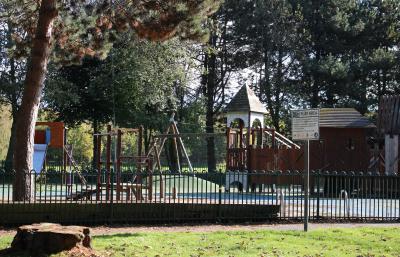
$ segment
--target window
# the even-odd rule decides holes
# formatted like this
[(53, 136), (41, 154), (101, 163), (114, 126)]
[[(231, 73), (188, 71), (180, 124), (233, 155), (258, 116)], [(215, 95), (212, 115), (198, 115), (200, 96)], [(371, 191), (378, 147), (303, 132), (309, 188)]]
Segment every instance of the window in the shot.
[(351, 138), (350, 138), (347, 140), (346, 147), (348, 150), (353, 150), (355, 149), (354, 140)]

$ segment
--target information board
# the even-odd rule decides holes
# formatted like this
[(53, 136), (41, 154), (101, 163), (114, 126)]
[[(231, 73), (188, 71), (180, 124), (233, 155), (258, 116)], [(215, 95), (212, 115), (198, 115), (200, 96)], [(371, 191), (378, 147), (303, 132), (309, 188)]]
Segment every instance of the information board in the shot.
[(292, 140), (319, 140), (319, 109), (309, 109), (305, 110), (292, 110)]

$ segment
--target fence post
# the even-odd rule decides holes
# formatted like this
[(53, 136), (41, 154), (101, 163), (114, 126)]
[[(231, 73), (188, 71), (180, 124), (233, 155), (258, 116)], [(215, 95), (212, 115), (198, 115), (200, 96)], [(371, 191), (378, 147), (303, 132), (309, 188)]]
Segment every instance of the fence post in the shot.
[(221, 214), (221, 210), (222, 194), (222, 181), (223, 175), (221, 170), (219, 173), (219, 188), (218, 195), (219, 193), (218, 200), (218, 222), (221, 222), (222, 221)]
[[(114, 169), (110, 169), (111, 177), (111, 186), (110, 184), (111, 188), (110, 193), (111, 194), (110, 201), (110, 210), (109, 223), (112, 224), (113, 222), (113, 202), (114, 186), (114, 175), (115, 177)], [(101, 195), (101, 192), (100, 193)]]
[(222, 188), (223, 187), (219, 186), (219, 194), (218, 209), (218, 222), (221, 222), (221, 202), (222, 194), (221, 196), (222, 192)]

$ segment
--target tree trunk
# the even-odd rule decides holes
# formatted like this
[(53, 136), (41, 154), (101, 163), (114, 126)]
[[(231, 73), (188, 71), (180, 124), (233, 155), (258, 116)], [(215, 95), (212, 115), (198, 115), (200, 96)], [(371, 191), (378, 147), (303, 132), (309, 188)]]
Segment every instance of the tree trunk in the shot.
[[(215, 53), (208, 54), (206, 53), (205, 61), (204, 66), (207, 72), (207, 73), (204, 83), (205, 81), (206, 103), (206, 133), (214, 133), (214, 101), (216, 82), (216, 57)], [(215, 142), (214, 137), (207, 137), (206, 141), (207, 147), (207, 161), (208, 171), (216, 171)], [(216, 47), (216, 36), (213, 34), (210, 38), (209, 43), (211, 47)]]
[[(272, 95), (272, 86), (270, 80), (270, 61), (269, 54), (268, 45), (265, 41), (267, 40), (265, 38), (264, 41), (263, 45), (264, 49), (264, 54), (263, 58), (264, 66), (264, 77), (260, 91), (261, 91), (266, 95), (262, 99), (267, 103), (267, 107), (270, 115), (272, 118), (275, 117), (275, 110), (273, 106)], [(260, 69), (260, 73), (262, 72)]]
[(147, 154), (149, 150), (150, 145), (151, 129), (146, 126), (144, 128), (144, 155), (148, 155)]
[[(215, 147), (215, 142), (214, 137), (210, 136), (211, 137), (207, 137), (207, 159), (208, 171), (214, 171), (216, 170), (216, 166)], [(209, 110), (209, 108), (207, 108), (206, 119), (206, 133), (214, 133), (214, 115)]]
[(13, 197), (14, 201), (30, 200), (31, 196), (31, 177), (28, 173), (33, 167), (32, 163), (34, 139), (34, 130), (39, 107), (41, 94), (45, 77), (50, 50), (52, 36), (53, 22), (57, 15), (56, 0), (42, 0), (39, 13), (38, 23), (31, 53), (31, 57), (27, 72), (21, 105), (18, 112), (18, 117), (16, 123), (16, 136), (14, 152), (14, 168), (16, 172), (13, 191)]
[[(8, 170), (8, 171), (13, 169), (12, 160), (13, 162), (13, 154), (15, 143), (16, 133), (16, 120), (17, 116), (12, 110), (12, 119), (11, 134), (9, 140), (8, 148), (5, 163), (5, 169)], [(14, 107), (11, 108), (14, 109)]]
[(165, 149), (167, 154), (166, 154), (168, 159), (169, 169), (172, 173), (178, 173), (179, 169), (178, 163), (178, 159), (179, 153), (176, 151), (174, 138), (169, 138), (167, 141), (168, 147), (168, 151), (166, 147)]
[(368, 76), (366, 76), (361, 79), (360, 94), (360, 105), (359, 110), (362, 115), (364, 115), (368, 110), (368, 106), (367, 91), (368, 91), (367, 87), (368, 83), (366, 77)]
[[(19, 106), (18, 102), (17, 89), (16, 69), (15, 60), (14, 58), (10, 58), (10, 82), (13, 88), (10, 94), (11, 113), (12, 119), (11, 134), (9, 140), (8, 148), (6, 157), (5, 166), (5, 170), (12, 170), (13, 168), (12, 161), (13, 163), (13, 154), (16, 136), (15, 135), (16, 124), (17, 114)], [(12, 46), (12, 40), (13, 28), (11, 22), (7, 23), (8, 28), (7, 33), (8, 46), (11, 48)]]
[(280, 118), (280, 114), (282, 106), (281, 105), (281, 94), (283, 83), (283, 53), (281, 49), (279, 49), (278, 52), (277, 74), (275, 89), (275, 106), (274, 115), (272, 116), (273, 122), (273, 124), (275, 128), (279, 133), (280, 131), (281, 133), (279, 124)]
[[(313, 108), (318, 108), (318, 107), (320, 103), (319, 93), (321, 84), (321, 80), (320, 75), (318, 70), (314, 70), (314, 80), (312, 84), (311, 95), (310, 104), (312, 109)], [(321, 55), (320, 55), (319, 51), (317, 51), (315, 63), (316, 61), (317, 65), (321, 65), (319, 63)]]

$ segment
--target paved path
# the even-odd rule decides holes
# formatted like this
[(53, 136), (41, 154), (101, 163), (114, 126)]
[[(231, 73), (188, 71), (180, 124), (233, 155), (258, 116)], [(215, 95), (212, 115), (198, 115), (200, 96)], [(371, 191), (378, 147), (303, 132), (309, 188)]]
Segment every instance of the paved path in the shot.
[[(246, 230), (244, 231), (267, 230), (303, 230), (303, 224), (299, 223), (295, 224), (251, 224), (229, 225), (218, 225), (214, 224), (202, 225), (193, 225), (171, 226), (96, 226), (91, 228), (92, 235), (98, 235), (115, 234), (126, 233), (149, 232), (204, 232), (225, 231)], [(393, 227), (400, 228), (400, 223), (311, 223), (309, 226), (309, 230), (325, 228), (346, 228), (369, 227)], [(15, 235), (15, 228), (9, 229), (0, 228), (0, 236), (7, 235)]]

